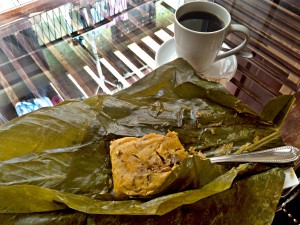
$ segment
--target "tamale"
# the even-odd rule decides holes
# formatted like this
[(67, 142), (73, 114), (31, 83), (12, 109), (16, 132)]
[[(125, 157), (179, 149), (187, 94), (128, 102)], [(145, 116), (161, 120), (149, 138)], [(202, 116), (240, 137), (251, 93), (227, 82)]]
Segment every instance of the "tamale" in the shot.
[(112, 166), (112, 170), (114, 186), (114, 192), (118, 195), (139, 196), (146, 196), (154, 192), (164, 181), (176, 166), (184, 159), (188, 157), (188, 154), (180, 142), (176, 132), (168, 132), (166, 136), (153, 133), (144, 136), (140, 138), (132, 137), (127, 137), (115, 140), (111, 142), (110, 151)]

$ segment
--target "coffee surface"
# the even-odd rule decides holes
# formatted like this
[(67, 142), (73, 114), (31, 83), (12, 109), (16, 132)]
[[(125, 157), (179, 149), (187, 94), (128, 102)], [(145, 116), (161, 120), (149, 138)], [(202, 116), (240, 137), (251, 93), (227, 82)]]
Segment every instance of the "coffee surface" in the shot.
[(218, 17), (213, 14), (207, 12), (197, 11), (195, 12), (190, 12), (186, 14), (185, 14), (178, 19), (179, 23), (183, 25), (185, 27), (191, 30), (199, 32), (213, 32), (222, 29), (224, 26), (224, 22), (218, 18)]

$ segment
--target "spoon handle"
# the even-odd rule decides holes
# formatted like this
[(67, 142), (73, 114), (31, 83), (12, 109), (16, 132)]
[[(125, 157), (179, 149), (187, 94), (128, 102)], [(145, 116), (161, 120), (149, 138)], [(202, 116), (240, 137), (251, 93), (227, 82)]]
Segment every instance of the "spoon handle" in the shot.
[(269, 149), (254, 152), (239, 154), (228, 155), (222, 156), (213, 157), (209, 158), (212, 163), (227, 162), (246, 162), (267, 163), (290, 163), (294, 162), (298, 160), (300, 156), (300, 151), (299, 149), (292, 146), (284, 146), (280, 147)]

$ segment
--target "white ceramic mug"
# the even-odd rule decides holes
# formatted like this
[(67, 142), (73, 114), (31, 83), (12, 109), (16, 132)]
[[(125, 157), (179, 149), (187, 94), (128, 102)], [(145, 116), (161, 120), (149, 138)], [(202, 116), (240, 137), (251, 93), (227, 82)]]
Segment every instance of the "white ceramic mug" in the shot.
[[(215, 3), (204, 1), (196, 1), (192, 2), (189, 2), (181, 6), (176, 10), (175, 14), (174, 31), (176, 52), (178, 57), (182, 57), (190, 63), (199, 74), (209, 69), (212, 64), (216, 61), (234, 54), (243, 49), (249, 41), (250, 35), (248, 28), (242, 25), (235, 24), (231, 24), (231, 17), (228, 11), (223, 7)], [(179, 19), (184, 15), (191, 12), (206, 12), (217, 16), (224, 24), (223, 28), (212, 32), (200, 32), (189, 29), (180, 24)], [(245, 40), (238, 46), (224, 53), (219, 53), (220, 50), (226, 36), (233, 32), (242, 32), (245, 36)]]

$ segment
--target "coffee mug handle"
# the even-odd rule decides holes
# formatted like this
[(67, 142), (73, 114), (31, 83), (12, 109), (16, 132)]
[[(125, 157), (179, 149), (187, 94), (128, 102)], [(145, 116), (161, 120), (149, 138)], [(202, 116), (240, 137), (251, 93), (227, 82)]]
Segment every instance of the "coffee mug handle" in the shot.
[(234, 48), (228, 51), (221, 53), (217, 55), (215, 61), (217, 61), (224, 58), (229, 57), (227, 56), (233, 55), (238, 52), (242, 50), (248, 43), (250, 38), (250, 32), (248, 28), (242, 25), (238, 24), (231, 24), (229, 29), (227, 33), (227, 35), (230, 33), (236, 32), (240, 32), (244, 34), (245, 35), (245, 39), (241, 44)]

